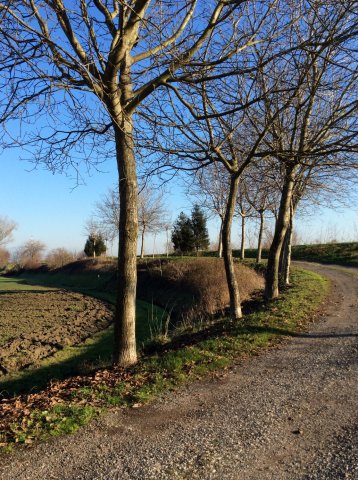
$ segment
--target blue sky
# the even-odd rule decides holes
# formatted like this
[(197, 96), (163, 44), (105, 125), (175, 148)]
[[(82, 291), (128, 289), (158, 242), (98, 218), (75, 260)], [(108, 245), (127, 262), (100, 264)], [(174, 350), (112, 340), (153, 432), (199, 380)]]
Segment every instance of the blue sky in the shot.
[[(64, 247), (78, 252), (82, 251), (86, 237), (84, 225), (93, 212), (94, 206), (114, 183), (117, 175), (114, 163), (108, 162), (102, 166), (102, 172), (92, 171), (84, 174), (85, 185), (76, 186), (74, 178), (59, 174), (54, 174), (42, 168), (34, 169), (31, 163), (19, 159), (19, 151), (13, 150), (0, 155), (0, 176), (1, 180), (0, 197), (0, 216), (6, 216), (17, 222), (18, 227), (14, 234), (14, 240), (7, 246), (11, 251), (30, 238), (44, 242), (49, 250), (53, 248)], [(338, 240), (358, 241), (358, 213), (357, 208), (335, 210), (321, 209), (308, 216), (298, 218), (296, 222), (297, 232), (301, 242), (329, 241), (334, 238)], [(176, 181), (166, 189), (171, 193), (165, 196), (167, 207), (171, 214), (172, 222), (182, 210), (189, 214), (191, 207), (191, 198), (186, 198)], [(156, 236), (155, 243), (156, 252), (165, 251), (165, 232)], [(209, 232), (212, 243), (217, 241), (218, 222), (209, 220)], [(233, 229), (233, 246), (239, 245), (239, 228), (237, 220)], [(255, 243), (255, 227), (253, 223), (249, 228), (248, 242)], [(149, 254), (153, 252), (153, 236), (147, 236), (146, 251)], [(116, 252), (115, 246), (112, 252)]]
[[(18, 223), (13, 242), (9, 244), (9, 249), (14, 249), (29, 239), (39, 240), (45, 243), (48, 249), (63, 247), (81, 252), (86, 238), (84, 224), (93, 211), (95, 203), (115, 184), (117, 177), (115, 161), (101, 164), (102, 173), (92, 170), (89, 174), (83, 173), (85, 185), (76, 186), (76, 182), (73, 178), (58, 174), (54, 175), (42, 168), (34, 170), (32, 164), (19, 160), (23, 153), (17, 149), (0, 154), (0, 216), (6, 216)], [(338, 240), (357, 240), (358, 222), (357, 210), (343, 210), (331, 212), (322, 208), (312, 216), (297, 220), (296, 224), (301, 241), (326, 241), (334, 238)], [(49, 120), (53, 127), (64, 124), (66, 128), (71, 129), (70, 121), (61, 102), (65, 96), (62, 92), (55, 95), (53, 104), (42, 103), (44, 99), (29, 106), (29, 112), (34, 113), (38, 108), (43, 115), (47, 112), (42, 107), (46, 104), (51, 114), (51, 120), (30, 116), (29, 123), (20, 124), (17, 120), (10, 121), (7, 127), (15, 138), (31, 126), (32, 129), (44, 129), (43, 133), (50, 134), (50, 129), (45, 127)], [(187, 199), (176, 183), (167, 186), (167, 206), (173, 222), (181, 210), (190, 213), (192, 199)], [(77, 92), (79, 106), (86, 100), (86, 109), (78, 109), (88, 119), (102, 121), (98, 103)], [(217, 241), (218, 222), (209, 221), (209, 233), (213, 243)], [(164, 232), (156, 238), (156, 251), (164, 251), (165, 237)], [(237, 220), (233, 230), (233, 243), (236, 247), (239, 242), (239, 228)], [(153, 238), (147, 238), (147, 253), (153, 252)], [(250, 241), (254, 243), (254, 228), (251, 226)], [(11, 86), (5, 75), (3, 87)], [(57, 41), (61, 42), (65, 39), (60, 33)], [(140, 77), (140, 82), (146, 81), (146, 77)], [(204, 2), (202, 8), (206, 11)], [(258, 15), (255, 21), (260, 21)], [(73, 119), (74, 124), (78, 119)], [(138, 48), (142, 48), (140, 42)]]

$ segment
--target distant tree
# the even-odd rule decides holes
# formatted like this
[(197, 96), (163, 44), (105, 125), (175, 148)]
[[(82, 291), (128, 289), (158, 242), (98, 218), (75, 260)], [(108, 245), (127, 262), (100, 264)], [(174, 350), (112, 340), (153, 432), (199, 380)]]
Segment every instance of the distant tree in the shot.
[(27, 267), (34, 267), (39, 265), (43, 259), (43, 253), (46, 247), (45, 244), (40, 241), (31, 239), (26, 242), (21, 246), (18, 249), (15, 253), (15, 263), (22, 268)]
[(183, 212), (181, 212), (178, 218), (173, 227), (172, 238), (174, 249), (176, 253), (189, 253), (194, 251), (195, 247), (195, 238), (192, 225), (191, 219)]
[(104, 253), (106, 252), (107, 248), (105, 244), (104, 240), (101, 234), (100, 233), (96, 234), (94, 233), (90, 235), (89, 236), (85, 244), (84, 253), (85, 253), (87, 257), (95, 257), (100, 256)]
[(193, 196), (196, 204), (203, 208), (206, 214), (210, 216), (219, 217), (220, 221), (220, 227), (217, 250), (220, 258), (222, 257), (222, 235), (223, 225), (226, 209), (229, 184), (229, 176), (226, 169), (218, 162), (214, 162), (213, 164), (208, 165), (205, 169), (201, 169), (195, 172), (195, 174), (188, 177), (189, 181), (188, 183), (187, 194)]
[[(164, 226), (166, 214), (163, 203), (163, 195), (152, 187), (146, 186), (139, 189), (138, 198), (138, 232), (141, 238), (140, 257), (144, 258), (144, 244), (145, 234), (149, 232), (155, 233), (165, 228)], [(96, 203), (96, 208), (94, 216), (99, 220), (95, 222), (95, 227), (101, 231), (103, 236), (113, 240), (118, 234), (119, 226), (119, 213), (120, 209), (119, 200), (119, 192), (115, 189), (110, 189), (107, 194), (103, 197), (101, 201)]]
[(207, 221), (204, 213), (202, 209), (196, 204), (193, 208), (191, 215), (191, 224), (194, 236), (194, 246), (197, 253), (201, 250), (207, 250), (210, 244), (209, 239), (208, 230), (206, 225)]
[(0, 269), (4, 268), (9, 263), (10, 259), (10, 254), (8, 250), (0, 247)]
[(249, 201), (249, 187), (244, 174), (238, 186), (238, 191), (237, 195), (236, 208), (237, 215), (241, 218), (241, 236), (240, 255), (240, 259), (243, 260), (245, 259), (246, 237), (246, 219), (252, 216), (252, 207)]
[(169, 256), (170, 242), (169, 237), (169, 233), (172, 227), (172, 226), (171, 222), (169, 218), (167, 218), (164, 220), (163, 227), (166, 233), (166, 254), (167, 258)]
[(109, 189), (107, 193), (103, 196), (101, 200), (96, 203), (96, 207), (94, 215), (98, 220), (97, 224), (101, 231), (105, 233), (108, 238), (112, 241), (118, 236), (119, 228), (119, 218), (120, 214), (119, 197), (119, 193), (118, 189)]
[(16, 228), (16, 223), (6, 217), (2, 216), (0, 216), (0, 245), (4, 245), (10, 241), (13, 230)]
[(139, 233), (141, 236), (141, 246), (140, 255), (142, 259), (144, 256), (144, 238), (146, 233), (149, 232), (156, 233), (164, 228), (166, 212), (165, 213), (163, 202), (163, 196), (161, 192), (156, 192), (153, 187), (146, 186), (140, 190), (138, 197), (138, 217)]
[(67, 264), (74, 261), (77, 257), (76, 254), (64, 248), (58, 248), (51, 250), (48, 254), (46, 258), (46, 262), (49, 267), (52, 268), (58, 268), (62, 267)]

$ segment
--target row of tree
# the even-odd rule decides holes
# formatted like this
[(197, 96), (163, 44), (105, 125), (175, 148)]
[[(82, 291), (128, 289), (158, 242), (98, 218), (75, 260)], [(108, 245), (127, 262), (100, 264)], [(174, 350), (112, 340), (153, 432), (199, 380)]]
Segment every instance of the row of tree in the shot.
[[(118, 167), (119, 189), (119, 244), (114, 363), (126, 366), (136, 362), (135, 319), (138, 200), (137, 172), (143, 173), (204, 170), (219, 164), (225, 173), (228, 183), (222, 227), (223, 254), (229, 289), (232, 319), (241, 318), (240, 296), (234, 273), (231, 244), (231, 227), (241, 180), (250, 165), (260, 184), (271, 178), (277, 183), (279, 198), (275, 232), (269, 255), (265, 294), (268, 300), (279, 295), (279, 272), (287, 269), (293, 217), (303, 196), (338, 178), (352, 177), (356, 165), (357, 141), (357, 102), (356, 93), (357, 61), (354, 43), (358, 28), (355, 0), (328, 1), (306, 0), (291, 2), (284, 0), (179, 0), (174, 4), (165, 0), (93, 1), (69, 2), (54, 0), (50, 1), (1, 1), (0, 45), (2, 50), (0, 120), (4, 126), (2, 141), (3, 146), (25, 145), (27, 151), (33, 150), (35, 163), (43, 162), (53, 171), (73, 167), (78, 175), (80, 160), (92, 164), (113, 156)], [(14, 121), (32, 124), (12, 137)]]

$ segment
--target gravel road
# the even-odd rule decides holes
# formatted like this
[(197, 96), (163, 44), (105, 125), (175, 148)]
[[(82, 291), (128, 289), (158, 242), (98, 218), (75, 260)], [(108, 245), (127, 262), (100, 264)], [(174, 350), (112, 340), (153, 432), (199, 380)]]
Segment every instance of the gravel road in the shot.
[(195, 383), (179, 391), (170, 393), (148, 406), (134, 409), (112, 411), (74, 435), (60, 438), (0, 458), (0, 479), (5, 480), (45, 479), (128, 480), (170, 479), (231, 480), (325, 480), (358, 479), (358, 368), (357, 355), (358, 271), (353, 270), (349, 273), (336, 269), (310, 264), (307, 268), (329, 276), (334, 282), (334, 296), (325, 306), (325, 313), (309, 332), (290, 339), (279, 347), (237, 364), (229, 371)]

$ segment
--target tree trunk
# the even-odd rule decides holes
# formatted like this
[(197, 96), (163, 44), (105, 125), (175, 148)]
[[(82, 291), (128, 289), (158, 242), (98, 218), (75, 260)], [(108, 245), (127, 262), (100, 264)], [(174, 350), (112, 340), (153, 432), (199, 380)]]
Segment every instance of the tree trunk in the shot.
[(260, 263), (262, 258), (262, 241), (264, 226), (264, 215), (262, 210), (260, 210), (260, 224), (258, 240), (257, 252), (256, 263)]
[(230, 188), (228, 198), (228, 202), (224, 219), (222, 233), (224, 263), (230, 299), (230, 315), (232, 319), (238, 319), (242, 318), (240, 295), (236, 278), (232, 253), (231, 238), (231, 230), (239, 183), (239, 177), (231, 175)]
[(143, 227), (141, 237), (141, 247), (140, 258), (143, 259), (144, 257), (144, 239), (145, 231), (145, 227)]
[(156, 244), (155, 246), (156, 242), (156, 233), (154, 233), (153, 243), (153, 247), (152, 258), (155, 258), (155, 252)]
[(222, 258), (223, 254), (223, 243), (222, 239), (223, 233), (223, 218), (221, 218), (220, 229), (219, 233), (218, 252), (218, 257), (221, 258)]
[(127, 62), (123, 62), (120, 74), (121, 81), (120, 85), (112, 81), (108, 82), (108, 94), (106, 98), (108, 108), (111, 115), (115, 136), (117, 165), (119, 177), (119, 193), (120, 197), (119, 208), (119, 240), (118, 263), (118, 278), (116, 304), (114, 319), (114, 342), (113, 363), (124, 367), (137, 363), (135, 326), (136, 314), (137, 257), (138, 217), (138, 192), (133, 137), (133, 113), (125, 111), (124, 107), (132, 95), (132, 85), (130, 73), (130, 58)]
[(285, 288), (285, 280), (284, 282), (285, 274), (285, 267), (287, 260), (288, 251), (289, 233), (289, 226), (288, 226), (283, 242), (280, 255), (279, 266), (279, 290), (281, 290)]
[(245, 259), (245, 236), (246, 230), (245, 232), (246, 223), (246, 219), (244, 214), (242, 214), (241, 217), (241, 242), (240, 255), (240, 259), (243, 260)]
[(135, 328), (136, 302), (137, 264), (136, 254), (138, 225), (137, 212), (137, 183), (132, 134), (132, 126), (131, 119), (125, 118), (122, 123), (121, 128), (115, 127), (116, 146), (119, 175), (120, 207), (119, 233), (118, 276), (116, 307), (114, 321), (115, 338), (114, 355), (113, 360), (116, 365), (127, 366), (137, 362)]
[(290, 216), (289, 225), (285, 236), (285, 240), (284, 247), (281, 264), (280, 273), (280, 282), (283, 287), (286, 287), (290, 285), (290, 275), (291, 259), (292, 249), (293, 227), (293, 222), (294, 210), (293, 203), (291, 200), (290, 211)]
[(166, 233), (166, 256), (169, 257), (169, 231), (167, 228)]
[(287, 170), (285, 182), (283, 187), (277, 221), (276, 221), (274, 237), (270, 248), (267, 267), (265, 293), (265, 299), (270, 300), (278, 297), (279, 293), (279, 276), (280, 258), (281, 252), (287, 229), (288, 229), (290, 218), (290, 207), (293, 191), (294, 184), (293, 175), (293, 169), (291, 168)]

